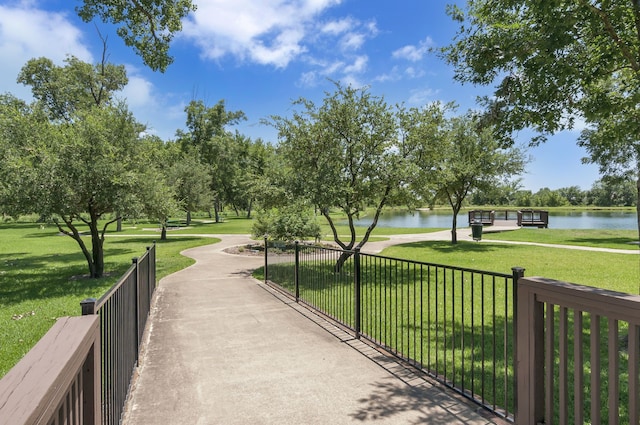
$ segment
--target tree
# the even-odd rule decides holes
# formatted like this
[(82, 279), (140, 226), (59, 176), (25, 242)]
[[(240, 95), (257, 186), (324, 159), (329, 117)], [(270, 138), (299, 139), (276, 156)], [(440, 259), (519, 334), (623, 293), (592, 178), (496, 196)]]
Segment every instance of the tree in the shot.
[(541, 207), (557, 207), (567, 205), (569, 202), (563, 195), (561, 191), (557, 190), (552, 190), (546, 187), (545, 187), (536, 192), (533, 196), (533, 202), (534, 206)]
[(580, 205), (584, 205), (586, 196), (585, 192), (581, 190), (578, 186), (572, 186), (558, 189), (559, 194), (568, 201), (569, 204), (575, 206)]
[[(144, 168), (144, 163), (138, 159), (137, 138), (141, 128), (124, 106), (107, 106), (78, 112), (73, 123), (55, 124), (44, 120), (32, 126), (38, 130), (36, 134), (31, 134), (25, 145), (19, 161), (26, 167), (19, 174), (20, 182), (14, 187), (23, 194), (13, 202), (15, 210), (23, 212), (36, 212), (45, 217), (51, 217), (61, 232), (71, 237), (77, 242), (86, 258), (90, 277), (101, 277), (104, 271), (104, 256), (103, 247), (106, 230), (118, 217), (104, 221), (105, 214), (117, 211), (122, 214), (133, 215), (140, 209), (138, 171)], [(87, 225), (90, 236), (90, 248), (86, 243), (79, 225)], [(37, 120), (35, 115), (24, 117), (25, 120)]]
[(177, 130), (176, 135), (182, 146), (184, 151), (197, 156), (199, 161), (211, 167), (211, 189), (214, 195), (214, 206), (216, 223), (220, 220), (219, 214), (221, 210), (221, 199), (225, 191), (229, 190), (233, 176), (232, 170), (235, 165), (235, 144), (236, 136), (227, 130), (227, 126), (235, 125), (242, 120), (246, 120), (245, 114), (241, 111), (227, 111), (224, 100), (220, 100), (216, 105), (209, 107), (202, 101), (192, 100), (185, 109), (187, 116), (186, 123), (187, 131)]
[(132, 47), (137, 54), (141, 57), (144, 63), (152, 69), (164, 72), (174, 59), (167, 53), (174, 35), (182, 29), (182, 21), (191, 11), (195, 11), (196, 7), (191, 0), (83, 0), (83, 5), (76, 8), (77, 13), (86, 23), (97, 17), (103, 21), (112, 23), (118, 26), (117, 32), (127, 46)]
[(176, 198), (187, 215), (186, 222), (187, 227), (191, 224), (191, 212), (210, 208), (212, 201), (210, 185), (211, 179), (210, 167), (199, 161), (194, 156), (177, 152), (180, 156), (173, 163), (167, 171), (168, 177), (168, 184), (174, 189)]
[(470, 200), (473, 205), (494, 205), (498, 206), (515, 205), (518, 194), (522, 188), (521, 179), (517, 179), (513, 181), (507, 180), (494, 182), (492, 186), (488, 187), (483, 190), (474, 190), (472, 191)]
[(99, 64), (93, 65), (82, 61), (72, 56), (65, 58), (65, 66), (57, 66), (50, 59), (43, 57), (31, 59), (22, 68), (17, 79), (18, 82), (31, 87), (32, 94), (52, 121), (68, 121), (72, 120), (76, 112), (99, 106), (112, 104), (114, 93), (124, 88), (128, 82), (124, 66), (106, 63), (106, 49)]
[(491, 129), (479, 127), (477, 116), (470, 113), (462, 116), (450, 118), (446, 124), (443, 136), (439, 141), (438, 150), (439, 155), (430, 158), (436, 162), (428, 164), (428, 168), (433, 170), (431, 178), (440, 198), (446, 199), (453, 211), (451, 235), (452, 244), (457, 243), (457, 216), (467, 195), (473, 190), (491, 190), (500, 179), (522, 173), (527, 160), (524, 154), (520, 149), (512, 147), (505, 149), (501, 147), (499, 142), (492, 137)]
[[(509, 139), (514, 131), (529, 127), (540, 133), (534, 141), (544, 140), (545, 136), (574, 126), (576, 117), (584, 119), (589, 128), (582, 133), (580, 142), (591, 153), (589, 160), (601, 165), (601, 171), (608, 172), (607, 163), (633, 173), (637, 185), (636, 198), (640, 193), (640, 101), (637, 96), (640, 91), (640, 7), (636, 1), (614, 0), (604, 2), (555, 0), (540, 1), (528, 0), (477, 0), (468, 2), (467, 13), (456, 7), (449, 7), (449, 14), (461, 24), (454, 42), (442, 50), (444, 57), (455, 66), (455, 78), (461, 82), (485, 85), (496, 84), (493, 96), (481, 99), (487, 110), (486, 119), (495, 124), (496, 135)], [(637, 211), (640, 233), (640, 206)]]
[[(0, 120), (3, 145), (9, 148), (7, 154), (3, 154), (3, 167), (13, 161), (21, 167), (12, 166), (6, 171), (9, 183), (4, 187), (5, 201), (12, 212), (36, 212), (54, 221), (61, 232), (73, 238), (79, 245), (87, 261), (90, 277), (101, 277), (104, 271), (104, 238), (108, 226), (123, 215), (133, 216), (141, 211), (144, 197), (150, 195), (141, 191), (140, 177), (149, 164), (145, 161), (139, 136), (144, 127), (137, 122), (124, 104), (113, 101), (112, 92), (126, 82), (126, 76), (120, 73), (120, 67), (107, 65), (104, 61), (95, 67), (70, 58), (64, 67), (53, 66), (50, 61), (43, 59), (29, 61), (22, 70), (20, 80), (32, 87), (35, 102), (29, 106), (6, 97), (2, 107), (9, 118)], [(108, 85), (103, 79), (105, 69), (112, 70), (117, 82)], [(90, 236), (90, 248), (86, 243), (79, 225), (87, 225)], [(105, 222), (106, 214), (117, 214)]]
[(637, 199), (635, 196), (635, 183), (630, 180), (615, 178), (604, 178), (595, 182), (592, 187), (587, 193), (587, 200), (588, 204), (602, 207), (621, 206), (632, 206), (636, 205)]
[[(291, 198), (307, 199), (326, 219), (331, 229), (334, 241), (344, 250), (360, 249), (366, 243), (375, 227), (384, 206), (397, 202), (404, 188), (407, 177), (407, 153), (399, 132), (399, 121), (395, 110), (386, 103), (383, 98), (373, 96), (368, 90), (342, 86), (336, 82), (336, 90), (333, 94), (327, 93), (320, 107), (309, 100), (302, 98), (293, 103), (302, 110), (295, 110), (291, 119), (273, 115), (270, 122), (278, 130), (279, 138), (278, 154), (282, 157), (286, 171), (286, 186)], [(356, 234), (355, 221), (370, 205), (373, 209), (373, 220), (358, 243)], [(346, 216), (349, 228), (349, 236), (344, 240), (339, 234), (336, 221), (330, 212), (336, 208)], [(350, 254), (344, 254), (335, 267), (340, 268)]]

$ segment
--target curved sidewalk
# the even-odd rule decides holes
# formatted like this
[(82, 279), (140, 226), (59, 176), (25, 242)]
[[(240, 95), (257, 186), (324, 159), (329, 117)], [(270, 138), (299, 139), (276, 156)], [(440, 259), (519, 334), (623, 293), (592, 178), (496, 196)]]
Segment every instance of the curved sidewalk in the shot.
[(183, 253), (196, 259), (196, 264), (161, 280), (157, 291), (146, 342), (123, 423), (132, 425), (165, 424), (342, 424), (357, 423), (394, 424), (492, 424), (477, 407), (431, 384), (412, 369), (372, 348), (251, 277), (250, 270), (262, 265), (263, 258), (233, 255), (222, 252), (224, 248), (248, 242), (247, 237), (226, 235), (221, 243), (191, 249)]

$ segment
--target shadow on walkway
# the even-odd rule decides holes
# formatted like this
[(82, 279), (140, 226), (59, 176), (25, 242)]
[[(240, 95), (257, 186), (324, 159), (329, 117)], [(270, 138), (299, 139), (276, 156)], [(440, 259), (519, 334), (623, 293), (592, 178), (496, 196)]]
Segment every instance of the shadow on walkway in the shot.
[(184, 254), (196, 259), (196, 264), (161, 280), (157, 291), (143, 352), (123, 423), (132, 425), (161, 424), (326, 424), (372, 423), (379, 424), (484, 424), (501, 422), (489, 420), (479, 408), (431, 383), (415, 370), (352, 336), (339, 327), (275, 290), (252, 278), (249, 271), (262, 265), (263, 258), (231, 255), (223, 252), (223, 248), (248, 242), (245, 236), (225, 236), (221, 243), (187, 250)]

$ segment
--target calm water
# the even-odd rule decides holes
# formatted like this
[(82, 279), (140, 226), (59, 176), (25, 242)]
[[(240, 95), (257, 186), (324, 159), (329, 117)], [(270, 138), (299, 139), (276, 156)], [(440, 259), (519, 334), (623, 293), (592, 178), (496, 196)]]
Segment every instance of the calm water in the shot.
[[(556, 229), (616, 229), (637, 230), (636, 212), (616, 212), (586, 211), (584, 212), (551, 212), (549, 219), (549, 228)], [(439, 228), (450, 228), (452, 223), (451, 212), (440, 211), (416, 211), (412, 213), (398, 211), (382, 213), (377, 226), (386, 227)], [(459, 215), (457, 221), (458, 227), (468, 227), (468, 216), (466, 212)], [(372, 221), (369, 217), (356, 222), (360, 226), (367, 226)]]

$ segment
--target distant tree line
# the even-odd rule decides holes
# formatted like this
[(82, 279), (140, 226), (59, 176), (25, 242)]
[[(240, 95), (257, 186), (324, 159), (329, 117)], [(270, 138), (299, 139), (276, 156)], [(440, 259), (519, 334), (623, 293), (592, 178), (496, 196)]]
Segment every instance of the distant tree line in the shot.
[(591, 189), (583, 190), (576, 186), (565, 187), (553, 190), (545, 187), (535, 192), (521, 189), (519, 181), (503, 183), (499, 183), (488, 190), (474, 191), (468, 201), (473, 205), (484, 205), (530, 207), (554, 207), (571, 206), (594, 207), (633, 207), (637, 205), (637, 191), (636, 182), (628, 179), (611, 179), (605, 178), (595, 182)]

